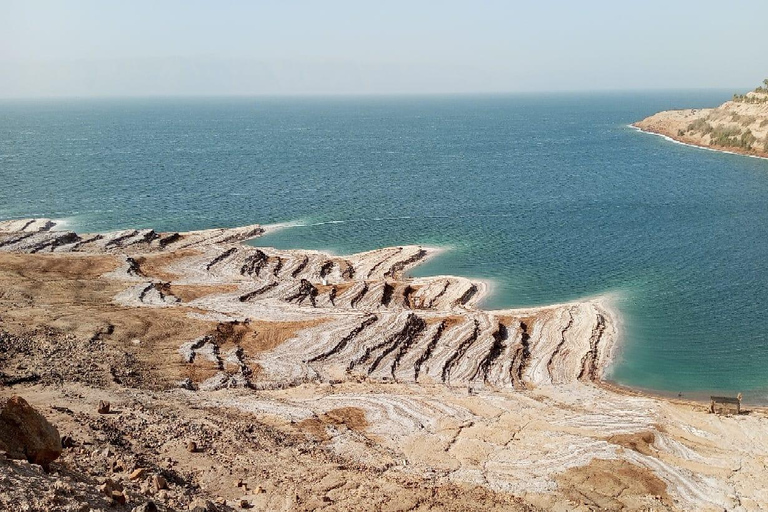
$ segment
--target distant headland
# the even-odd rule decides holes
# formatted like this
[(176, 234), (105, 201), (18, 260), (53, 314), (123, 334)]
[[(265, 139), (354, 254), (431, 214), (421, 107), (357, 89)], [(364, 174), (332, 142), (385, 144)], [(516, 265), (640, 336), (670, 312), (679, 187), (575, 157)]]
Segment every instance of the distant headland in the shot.
[(768, 158), (768, 79), (764, 79), (763, 85), (745, 94), (734, 94), (733, 98), (716, 108), (673, 110), (660, 112), (631, 125), (646, 132), (662, 135), (679, 142), (716, 150)]

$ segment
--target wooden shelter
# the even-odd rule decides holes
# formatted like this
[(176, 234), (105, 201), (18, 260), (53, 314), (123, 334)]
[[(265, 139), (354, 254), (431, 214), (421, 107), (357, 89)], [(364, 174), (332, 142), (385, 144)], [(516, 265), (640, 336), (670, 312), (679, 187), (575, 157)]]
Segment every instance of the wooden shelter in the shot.
[(731, 397), (711, 396), (710, 412), (720, 414), (741, 414), (741, 407), (742, 395), (740, 392), (735, 398)]

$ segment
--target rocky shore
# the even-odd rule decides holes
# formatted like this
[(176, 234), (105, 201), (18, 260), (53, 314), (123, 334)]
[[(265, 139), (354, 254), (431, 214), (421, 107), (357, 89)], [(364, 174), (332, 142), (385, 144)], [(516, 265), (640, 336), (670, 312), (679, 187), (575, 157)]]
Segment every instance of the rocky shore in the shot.
[[(477, 308), (485, 284), (454, 276), (407, 278), (407, 271), (431, 255), (432, 249), (413, 246), (392, 247), (348, 256), (252, 247), (242, 243), (263, 233), (261, 226), (162, 234), (147, 229), (85, 235), (59, 230), (51, 219), (0, 221), (0, 419), (0, 506), (13, 510), (588, 510), (688, 510), (757, 509), (768, 504), (762, 482), (768, 472), (768, 422), (761, 411), (729, 417), (708, 414), (703, 406), (626, 393), (601, 384), (617, 338), (617, 320), (606, 297), (537, 308), (489, 311)], [(3, 423), (3, 410), (22, 400), (54, 426), (62, 448), (59, 456), (42, 464), (27, 448), (4, 441), (3, 430), (18, 428), (18, 422)]]
[(733, 99), (716, 108), (673, 110), (658, 113), (631, 125), (645, 132), (661, 135), (681, 143), (715, 150), (764, 158), (768, 158), (768, 84), (744, 95), (734, 95)]

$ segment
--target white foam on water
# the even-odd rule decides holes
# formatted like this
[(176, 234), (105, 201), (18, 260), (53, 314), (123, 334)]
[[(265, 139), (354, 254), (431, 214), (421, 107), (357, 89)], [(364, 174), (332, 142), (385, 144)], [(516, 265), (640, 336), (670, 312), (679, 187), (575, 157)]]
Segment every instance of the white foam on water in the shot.
[(644, 130), (636, 126), (631, 125), (627, 125), (628, 127), (641, 133), (658, 136), (670, 142), (680, 145), (703, 150), (739, 156), (764, 160), (768, 160), (768, 157), (766, 157), (755, 155), (751, 155), (725, 150), (708, 147), (682, 142), (667, 135), (650, 131)]

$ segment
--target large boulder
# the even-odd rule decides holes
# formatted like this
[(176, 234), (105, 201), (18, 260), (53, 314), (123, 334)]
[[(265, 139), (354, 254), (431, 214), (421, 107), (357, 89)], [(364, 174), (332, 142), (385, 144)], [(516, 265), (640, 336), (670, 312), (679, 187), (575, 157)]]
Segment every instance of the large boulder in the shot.
[(5, 400), (0, 399), (0, 450), (5, 451), (10, 459), (24, 459), (47, 468), (51, 462), (60, 456), (62, 449), (61, 439), (58, 430), (22, 398), (17, 395)]

